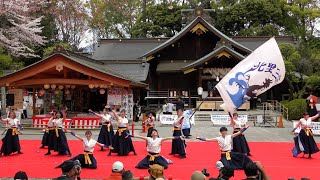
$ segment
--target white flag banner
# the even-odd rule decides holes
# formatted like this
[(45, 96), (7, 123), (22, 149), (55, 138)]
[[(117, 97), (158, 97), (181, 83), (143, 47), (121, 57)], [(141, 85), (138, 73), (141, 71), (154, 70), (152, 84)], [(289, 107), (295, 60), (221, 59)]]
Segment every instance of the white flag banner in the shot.
[(238, 108), (252, 97), (255, 97), (263, 93), (272, 87), (282, 82), (285, 76), (285, 65), (279, 48), (274, 38), (272, 38), (266, 42), (255, 50), (247, 57), (235, 66), (216, 86), (224, 102), (221, 106), (225, 111), (232, 112), (237, 108)]

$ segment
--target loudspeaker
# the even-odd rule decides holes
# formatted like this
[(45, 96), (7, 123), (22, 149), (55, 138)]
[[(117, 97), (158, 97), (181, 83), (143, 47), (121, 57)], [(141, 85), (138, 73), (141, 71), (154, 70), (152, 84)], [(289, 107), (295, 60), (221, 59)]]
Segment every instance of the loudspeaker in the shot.
[(14, 106), (14, 94), (6, 94), (6, 106)]

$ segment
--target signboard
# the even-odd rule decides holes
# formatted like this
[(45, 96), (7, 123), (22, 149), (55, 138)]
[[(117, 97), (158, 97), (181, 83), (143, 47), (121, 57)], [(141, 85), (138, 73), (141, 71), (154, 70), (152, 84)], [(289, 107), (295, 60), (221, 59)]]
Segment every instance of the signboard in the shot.
[(123, 109), (127, 110), (126, 111), (127, 119), (129, 120), (133, 120), (133, 104), (134, 106), (133, 98), (133, 94), (132, 90), (129, 89), (129, 90), (121, 88), (109, 88), (108, 91), (108, 97), (107, 104), (110, 105), (118, 105), (122, 107), (120, 107), (120, 111)]
[[(313, 134), (316, 135), (320, 135), (320, 122), (311, 122), (311, 129)], [(293, 128), (297, 125), (298, 121), (294, 121), (293, 119)], [(295, 133), (299, 133), (301, 129), (301, 127), (298, 127), (295, 132)]]
[(14, 94), (14, 109), (23, 109), (23, 91), (25, 90), (21, 89), (9, 89), (8, 92), (10, 94)]
[[(212, 114), (211, 116), (211, 120), (214, 126), (215, 125), (220, 125), (227, 126), (231, 124), (230, 118), (229, 115), (224, 115)], [(242, 125), (246, 124), (248, 120), (247, 115), (238, 115), (238, 119), (239, 119)]]
[[(161, 124), (169, 124), (169, 125), (173, 124), (175, 119), (179, 117), (176, 115), (164, 114), (160, 114), (159, 117)], [(190, 120), (191, 125), (194, 125), (195, 123), (194, 116), (192, 116), (192, 118)]]

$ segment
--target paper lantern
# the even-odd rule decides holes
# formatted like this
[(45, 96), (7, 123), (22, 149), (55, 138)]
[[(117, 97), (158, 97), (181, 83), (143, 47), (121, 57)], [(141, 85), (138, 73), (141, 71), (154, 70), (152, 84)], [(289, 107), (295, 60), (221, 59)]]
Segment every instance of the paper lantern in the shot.
[(105, 89), (100, 89), (99, 92), (101, 94), (105, 94)]
[(71, 87), (71, 85), (66, 85), (66, 89), (72, 88)]
[(50, 85), (49, 84), (45, 84), (44, 87), (45, 89), (49, 89), (50, 87)]
[(39, 96), (41, 96), (45, 94), (45, 90), (41, 89), (39, 92)]
[(73, 85), (72, 84), (71, 89), (75, 89), (76, 87), (77, 86)]
[(71, 93), (70, 92), (67, 88), (65, 91), (66, 96), (67, 95)]
[(56, 85), (55, 84), (51, 84), (51, 88), (54, 89), (56, 88)]
[(98, 88), (100, 86), (97, 84), (93, 86), (96, 88)]
[(59, 89), (61, 90), (65, 88), (64, 87), (63, 85), (59, 85), (58, 88)]
[(197, 88), (198, 95), (202, 95), (203, 92), (203, 88), (202, 87), (198, 87), (198, 90)]
[(59, 91), (58, 90), (54, 90), (54, 94), (57, 95), (59, 94)]
[(89, 88), (92, 89), (94, 88), (94, 85), (88, 85)]

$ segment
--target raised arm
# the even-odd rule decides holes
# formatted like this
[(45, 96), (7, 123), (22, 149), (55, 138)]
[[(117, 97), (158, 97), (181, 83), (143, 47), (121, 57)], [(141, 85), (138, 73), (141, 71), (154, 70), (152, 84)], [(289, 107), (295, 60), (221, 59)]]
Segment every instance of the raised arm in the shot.
[(238, 132), (231, 135), (231, 138), (233, 138), (241, 134), (245, 131), (247, 131), (245, 130), (249, 127), (246, 123), (245, 127)]
[(1, 117), (0, 121), (7, 123), (8, 121), (8, 119), (2, 119)]
[(206, 138), (198, 137), (195, 139), (198, 139), (202, 141), (206, 141), (211, 142), (217, 141), (217, 139), (215, 138)]
[(147, 137), (145, 137), (137, 135), (132, 136), (134, 135), (130, 135), (130, 137), (139, 138), (139, 139), (146, 140), (147, 142)]
[(67, 129), (64, 131), (68, 132), (75, 137), (80, 140), (83, 141), (83, 138), (71, 131)]
[(295, 130), (301, 125), (301, 121), (298, 121), (297, 125), (295, 126), (291, 132), (291, 134), (294, 134)]
[(179, 139), (184, 140), (186, 139), (181, 136), (172, 136), (174, 137), (170, 137), (162, 138), (161, 142), (162, 141), (171, 140), (175, 139)]
[(112, 111), (116, 120), (119, 121), (119, 117), (115, 111), (113, 109)]
[(230, 118), (231, 124), (233, 129), (234, 129), (235, 123), (233, 118), (231, 116)]
[(92, 113), (97, 116), (101, 118), (103, 117), (99, 114), (95, 112), (90, 109), (88, 110), (91, 114)]
[(312, 122), (313, 121), (316, 120), (319, 116), (319, 114), (315, 114), (317, 115), (311, 117)]

